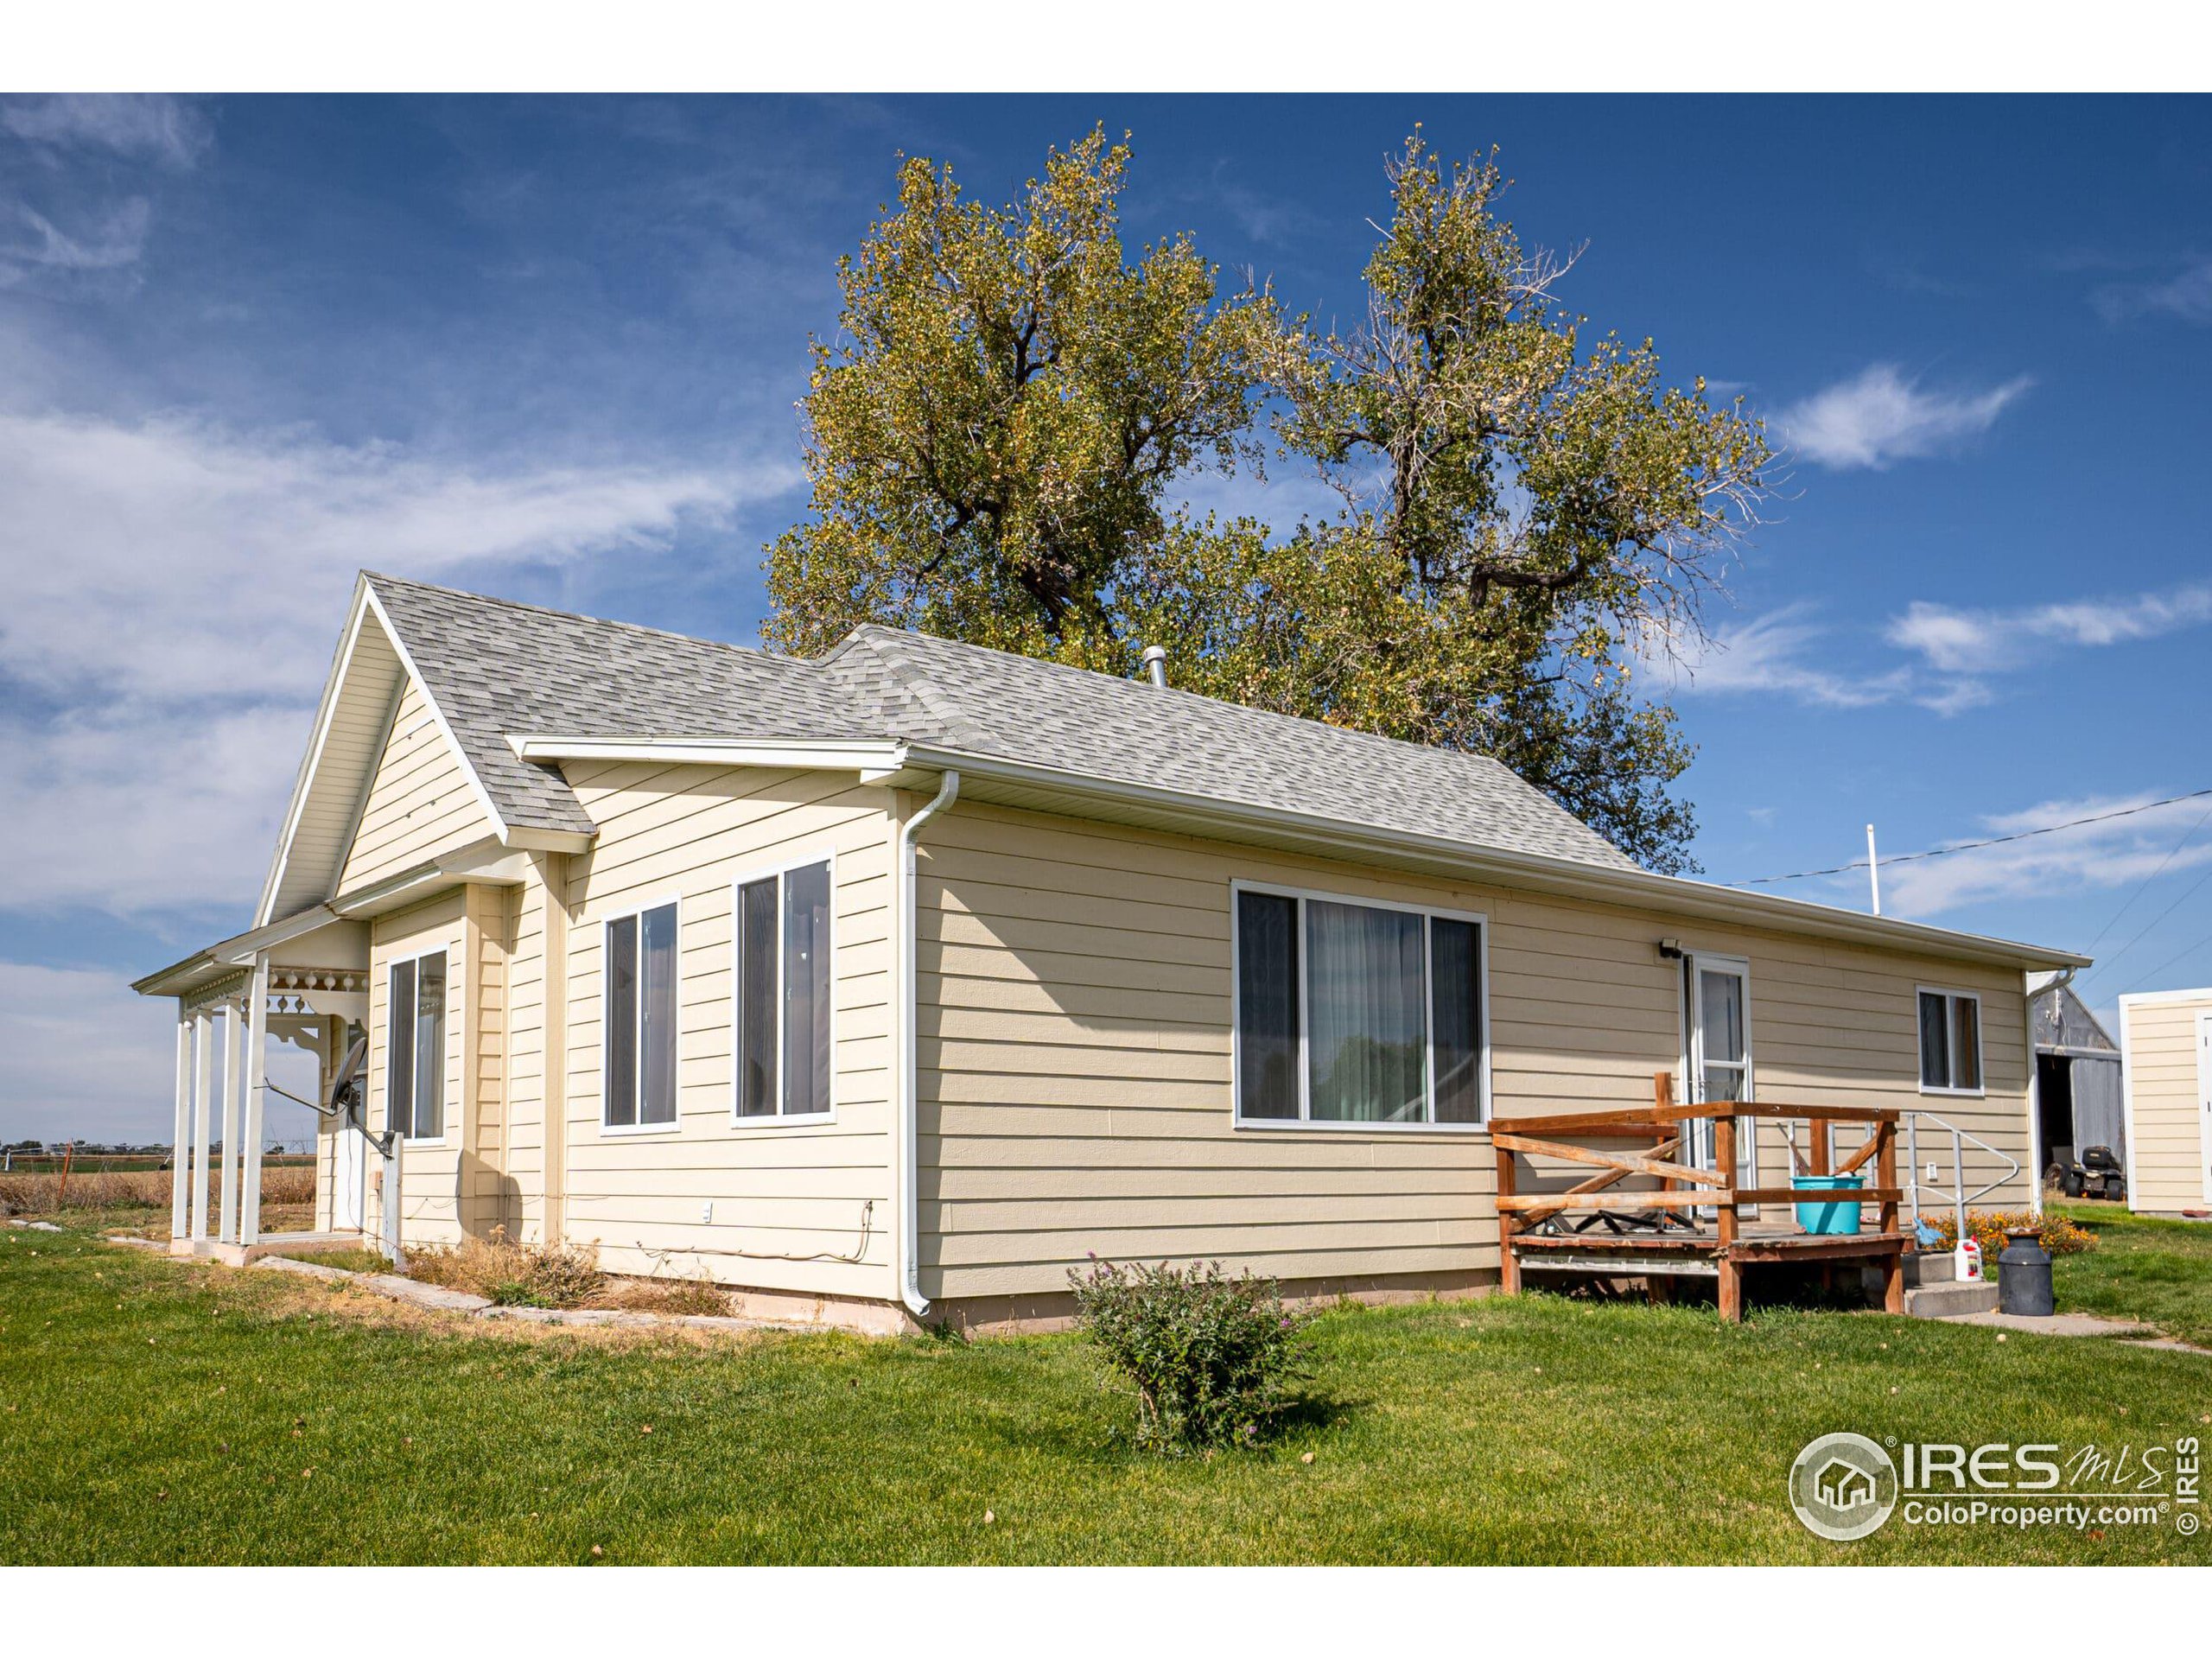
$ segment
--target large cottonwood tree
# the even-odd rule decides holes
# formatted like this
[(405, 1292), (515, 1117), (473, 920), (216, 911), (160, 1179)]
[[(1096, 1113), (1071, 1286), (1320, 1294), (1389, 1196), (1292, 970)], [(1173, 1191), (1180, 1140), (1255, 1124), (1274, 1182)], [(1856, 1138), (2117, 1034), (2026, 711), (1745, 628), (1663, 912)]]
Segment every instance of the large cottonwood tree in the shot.
[[(871, 619), (1125, 674), (1147, 640), (1169, 645), (1178, 684), (1211, 695), (1412, 740), (1493, 753), (1651, 868), (1685, 868), (1694, 814), (1670, 789), (1691, 758), (1670, 709), (1633, 693), (1638, 661), (1695, 635), (1735, 539), (1756, 521), (1770, 451), (1755, 419), (1666, 383), (1651, 343), (1591, 339), (1554, 296), (1573, 261), (1526, 251), (1494, 208), (1505, 183), (1493, 157), (1447, 168), (1414, 136), (1389, 165), (1391, 219), (1365, 270), (1366, 315), (1352, 329), (1319, 333), (1249, 283), (1230, 295), (1186, 236), (1126, 251), (1116, 213), (1130, 153), (1096, 132), (1049, 162), (1018, 203), (987, 208), (962, 197), (949, 170), (917, 159), (902, 167), (899, 197), (842, 269), (842, 329), (836, 345), (819, 343), (805, 411), (812, 515), (769, 548), (770, 643), (810, 652)], [(1340, 492), (1341, 512), (1291, 525), (1194, 518), (1176, 506), (1193, 473), (1310, 465)]]

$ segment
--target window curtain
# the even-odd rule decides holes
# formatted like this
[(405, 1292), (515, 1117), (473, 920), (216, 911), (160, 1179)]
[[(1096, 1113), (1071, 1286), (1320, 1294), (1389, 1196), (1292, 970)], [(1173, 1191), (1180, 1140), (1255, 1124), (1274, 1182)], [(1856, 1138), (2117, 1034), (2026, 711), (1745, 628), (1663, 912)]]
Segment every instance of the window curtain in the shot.
[(442, 1095), (445, 1068), (445, 1046), (442, 1031), (446, 1001), (447, 960), (442, 951), (421, 958), (417, 970), (414, 1052), (415, 1078), (413, 1138), (435, 1141), (442, 1137)]
[(1949, 1060), (1945, 997), (1923, 992), (1919, 996), (1922, 1085), (1930, 1088), (1942, 1088), (1949, 1086)]
[(783, 1111), (788, 1114), (827, 1113), (830, 1109), (830, 866), (824, 862), (793, 869), (785, 876), (783, 974), (784, 996)]
[(647, 911), (642, 916), (642, 1078), (637, 1119), (640, 1123), (664, 1124), (675, 1122), (677, 1053), (677, 906), (671, 905)]
[(1422, 959), (1423, 919), (1419, 914), (1310, 899), (1306, 906), (1310, 1116), (1315, 1121), (1400, 1122), (1423, 1121), (1426, 1033)]
[(604, 1122), (612, 1127), (632, 1126), (637, 1121), (638, 918), (630, 915), (610, 921), (606, 928), (606, 995), (603, 1020), (606, 1061)]
[(1951, 999), (1953, 1065), (1950, 1084), (1955, 1088), (1971, 1090), (1981, 1087), (1981, 1062), (1979, 1042), (1978, 1005), (1973, 999), (1962, 996)]

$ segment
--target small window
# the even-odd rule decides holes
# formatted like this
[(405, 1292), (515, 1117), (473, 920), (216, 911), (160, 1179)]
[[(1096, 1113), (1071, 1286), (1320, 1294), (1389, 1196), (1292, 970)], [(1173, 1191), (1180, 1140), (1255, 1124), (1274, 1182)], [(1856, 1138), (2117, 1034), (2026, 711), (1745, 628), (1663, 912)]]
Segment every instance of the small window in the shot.
[(1972, 995), (1923, 990), (1918, 993), (1921, 1085), (1925, 1091), (1977, 1093), (1983, 1088), (1979, 998)]
[(677, 1122), (676, 1086), (677, 1063), (677, 967), (678, 909), (673, 902), (607, 920), (605, 931), (605, 1127), (618, 1128), (666, 1128)]
[(831, 868), (827, 860), (795, 867), (740, 884), (735, 906), (737, 1071), (734, 1110), (741, 1121), (828, 1116), (832, 1107)]
[(434, 1141), (443, 1139), (444, 1025), (447, 979), (447, 955), (442, 950), (391, 964), (389, 974), (387, 1080), (387, 1122), (407, 1139)]
[(1481, 924), (1478, 919), (1325, 897), (1239, 888), (1236, 894), (1236, 1116), (1241, 1122), (1362, 1125), (1479, 1125), (1485, 1116)]

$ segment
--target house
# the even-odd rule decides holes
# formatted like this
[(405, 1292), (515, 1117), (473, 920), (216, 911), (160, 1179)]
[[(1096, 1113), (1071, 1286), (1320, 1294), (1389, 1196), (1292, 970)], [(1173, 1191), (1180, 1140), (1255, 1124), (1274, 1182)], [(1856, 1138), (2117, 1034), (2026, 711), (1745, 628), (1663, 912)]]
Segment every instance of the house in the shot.
[(1824, 1465), (1815, 1480), (1815, 1490), (1821, 1501), (1834, 1510), (1845, 1514), (1876, 1502), (1878, 1495), (1876, 1480), (1871, 1472), (1839, 1457)]
[(2031, 980), (2042, 1168), (2071, 1168), (2084, 1150), (2102, 1147), (2125, 1163), (2127, 1140), (2122, 1103), (2121, 1051), (2068, 982), (2071, 976), (2056, 976), (2040, 988)]
[(2126, 1149), (2126, 1194), (2130, 1208), (2140, 1213), (2173, 1216), (2212, 1214), (2212, 988), (2123, 995), (2119, 999)]
[[(1904, 1249), (1896, 1185), (1868, 1189), (1872, 1242), (1779, 1237), (1791, 1169), (1872, 1165), (1897, 1182), (1897, 1129), (1926, 1111), (1967, 1132), (1955, 1177), (2031, 1203), (2037, 1117), (2024, 975), (2082, 963), (2054, 951), (1647, 872), (1502, 765), (938, 639), (862, 626), (821, 659), (799, 660), (368, 575), (359, 582), (251, 927), (138, 982), (178, 1002), (176, 1248), (264, 1249), (248, 1167), (213, 1224), (183, 1166), (206, 1170), (209, 1120), (255, 1157), (266, 1034), (313, 1048), (323, 1063), (316, 1226), (416, 1243), (488, 1232), (593, 1243), (613, 1271), (703, 1274), (741, 1290), (746, 1312), (888, 1330), (943, 1319), (986, 1327), (1064, 1313), (1067, 1270), (1091, 1252), (1115, 1258), (1207, 1258), (1281, 1276), (1295, 1292), (1392, 1296), (1516, 1287), (1520, 1270), (1600, 1262), (1563, 1224), (1625, 1230), (1647, 1269), (1734, 1276), (1736, 1260)], [(1580, 1135), (1646, 1143), (1634, 1156), (1567, 1145)], [(1905, 1173), (1933, 1181), (1948, 1139)]]

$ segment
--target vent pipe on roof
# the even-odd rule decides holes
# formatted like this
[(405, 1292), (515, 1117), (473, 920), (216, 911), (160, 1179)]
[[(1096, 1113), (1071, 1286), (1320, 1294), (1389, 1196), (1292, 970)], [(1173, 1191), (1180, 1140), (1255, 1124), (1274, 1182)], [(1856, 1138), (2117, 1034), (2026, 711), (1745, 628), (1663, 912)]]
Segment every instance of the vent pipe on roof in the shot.
[(1142, 664), (1154, 686), (1161, 689), (1166, 689), (1167, 683), (1165, 672), (1165, 664), (1167, 654), (1163, 647), (1154, 645), (1145, 647), (1141, 656)]

